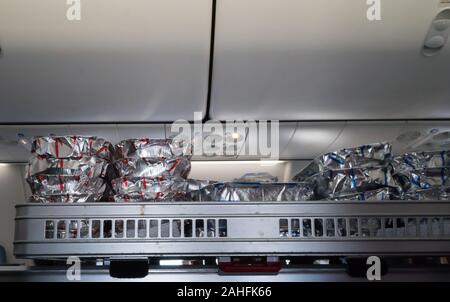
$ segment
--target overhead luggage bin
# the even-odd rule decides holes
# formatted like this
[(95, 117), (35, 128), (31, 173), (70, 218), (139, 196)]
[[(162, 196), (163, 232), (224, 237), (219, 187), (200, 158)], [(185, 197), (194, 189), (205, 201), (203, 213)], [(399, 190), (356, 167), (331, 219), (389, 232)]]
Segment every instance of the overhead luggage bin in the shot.
[(69, 21), (65, 16), (69, 7), (66, 1), (43, 1), (37, 6), (33, 0), (5, 0), (0, 2), (0, 100), (0, 123), (12, 123), (131, 122), (170, 121), (178, 119), (192, 119), (192, 111), (205, 112), (207, 93), (211, 27), (211, 0), (188, 1), (180, 0), (132, 1), (86, 1), (82, 3), (80, 20)]
[(282, 0), (250, 1), (218, 1), (217, 7), (213, 79), (211, 105), (211, 116), (218, 120), (237, 119), (322, 120), (406, 119), (448, 118), (450, 114), (448, 103), (450, 96), (449, 77), (450, 47), (444, 46), (436, 56), (428, 57), (421, 53), (425, 38), (434, 19), (443, 8), (440, 1), (405, 0), (391, 1), (382, 1), (381, 21), (369, 21), (367, 17), (368, 6), (365, 1), (356, 0), (320, 1), (311, 0), (297, 1)]

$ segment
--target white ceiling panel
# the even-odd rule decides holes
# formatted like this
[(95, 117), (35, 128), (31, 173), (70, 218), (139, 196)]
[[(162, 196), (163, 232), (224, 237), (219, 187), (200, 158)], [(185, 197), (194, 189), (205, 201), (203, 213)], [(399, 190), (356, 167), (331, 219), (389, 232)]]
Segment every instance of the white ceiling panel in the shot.
[[(275, 138), (273, 142), (277, 142), (279, 146), (279, 158), (285, 158), (284, 154), (289, 153), (287, 149), (295, 133), (297, 126), (297, 122), (292, 122), (288, 123), (279, 123), (279, 136), (278, 143)], [(258, 154), (249, 154), (249, 149), (242, 148), (238, 157), (239, 160), (251, 160), (264, 158), (262, 157), (258, 145)], [(267, 141), (270, 145), (272, 138), (271, 132), (271, 128), (270, 123), (267, 132)], [(250, 141), (248, 135), (246, 138), (246, 145), (247, 147)]]
[(118, 133), (118, 139), (116, 142), (126, 139), (131, 138), (144, 138), (161, 139), (166, 138), (165, 128), (165, 124), (151, 124), (147, 125), (117, 125)]
[(342, 132), (345, 126), (345, 122), (299, 122), (295, 133), (287, 146), (281, 154), (283, 159), (312, 159), (329, 150), (330, 146), (332, 145)]
[(0, 46), (2, 50), (0, 58), (0, 122), (20, 123), (25, 122), (43, 123), (48, 122), (120, 122), (169, 121), (181, 118), (191, 119), (194, 111), (205, 111), (207, 91), (211, 20), (211, 0), (106, 0), (82, 1), (80, 21), (68, 21), (65, 15), (70, 6), (61, 0), (41, 0), (38, 6), (34, 0), (1, 0), (0, 5)]
[(406, 122), (390, 122), (384, 121), (382, 122), (347, 122), (342, 132), (332, 144), (324, 151), (331, 151), (338, 150), (345, 148), (381, 142), (386, 142), (395, 143), (397, 138), (406, 128)]
[(332, 0), (328, 1), (306, 0), (229, 0), (217, 2), (217, 7), (211, 114), (213, 118), (222, 120), (231, 119), (329, 120), (374, 119), (450, 118), (450, 45), (446, 45), (438, 55), (426, 57), (421, 54), (423, 43), (432, 21), (442, 7), (439, 0), (398, 0), (381, 2), (381, 21), (368, 21), (366, 0)]

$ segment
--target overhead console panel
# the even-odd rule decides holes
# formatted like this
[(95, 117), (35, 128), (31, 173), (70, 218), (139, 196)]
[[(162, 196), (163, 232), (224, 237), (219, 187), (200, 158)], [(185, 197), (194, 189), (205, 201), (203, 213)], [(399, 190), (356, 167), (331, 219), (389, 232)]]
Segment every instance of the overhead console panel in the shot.
[(421, 51), (429, 29), (436, 17), (446, 6), (437, 0), (409, 0), (381, 1), (380, 20), (370, 21), (367, 15), (371, 6), (360, 0), (317, 1), (313, 0), (293, 1), (283, 0), (218, 1), (217, 7), (211, 116), (219, 120), (234, 119), (326, 120), (369, 119), (413, 119), (450, 118), (450, 67), (450, 45), (444, 45), (435, 56), (425, 56)]

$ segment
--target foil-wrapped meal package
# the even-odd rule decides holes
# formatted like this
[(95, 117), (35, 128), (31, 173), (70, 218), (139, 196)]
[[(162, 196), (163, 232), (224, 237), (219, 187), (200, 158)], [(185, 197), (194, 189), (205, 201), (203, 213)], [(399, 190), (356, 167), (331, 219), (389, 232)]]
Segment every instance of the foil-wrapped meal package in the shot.
[(35, 194), (30, 197), (30, 201), (32, 202), (47, 203), (77, 203), (94, 202), (99, 201), (100, 197), (98, 195), (94, 194), (57, 194), (41, 196), (36, 194)]
[(32, 144), (32, 153), (43, 157), (56, 158), (79, 158), (85, 156), (95, 156), (109, 160), (111, 160), (114, 153), (114, 149), (111, 143), (108, 142), (101, 138), (94, 137), (72, 136), (54, 136), (46, 137), (40, 136), (42, 137), (36, 137)]
[(33, 143), (32, 155), (26, 166), (26, 179), (29, 184), (33, 194), (30, 200), (40, 202), (75, 202), (108, 201), (111, 190), (108, 180), (115, 176), (115, 171), (110, 162), (114, 151), (112, 145), (103, 139), (92, 137), (70, 136), (36, 137)]
[(114, 198), (116, 202), (147, 201), (191, 201), (190, 192), (197, 191), (211, 183), (210, 181), (195, 180), (191, 179), (187, 180), (170, 179), (158, 180), (146, 177), (123, 177), (112, 180), (112, 186), (115, 193)]
[(419, 170), (415, 170), (398, 172), (394, 175), (396, 182), (400, 184), (404, 192), (409, 192), (417, 190), (421, 190), (440, 187), (445, 187), (450, 186), (450, 167), (443, 168), (431, 168)]
[(115, 145), (116, 154), (117, 158), (135, 158), (158, 159), (164, 159), (178, 157), (185, 157), (190, 158), (192, 154), (192, 144), (182, 140), (166, 139), (151, 139), (146, 138), (142, 139), (126, 139)]
[(313, 188), (309, 184), (305, 183), (274, 183), (270, 184), (263, 184), (263, 195), (264, 201), (304, 201), (311, 200), (314, 193)]
[(80, 176), (84, 175), (91, 178), (104, 177), (106, 176), (108, 168), (110, 164), (105, 160), (101, 158), (93, 156), (85, 156), (77, 159), (67, 158), (62, 158), (60, 159), (44, 157), (38, 155), (34, 155), (30, 157), (25, 169), (25, 171), (27, 178), (37, 174), (48, 174), (55, 175), (68, 173), (75, 176)]
[(405, 195), (404, 199), (409, 200), (431, 200), (446, 201), (450, 201), (450, 188), (442, 188), (444, 189), (436, 188), (430, 188), (432, 189), (417, 190), (405, 193)]
[(67, 173), (69, 174), (50, 175), (48, 174), (40, 174), (32, 176), (27, 179), (30, 185), (32, 192), (40, 196), (43, 196), (59, 194), (71, 194), (76, 195), (93, 194), (101, 196), (105, 190), (106, 184), (104, 180), (100, 178), (91, 178), (85, 175), (78, 176)]
[(391, 144), (383, 142), (369, 145), (363, 145), (358, 147), (348, 148), (333, 152), (327, 153), (315, 159), (306, 167), (299, 172), (293, 179), (293, 181), (303, 181), (319, 173), (331, 170), (339, 170), (353, 168), (362, 168), (378, 166), (383, 166), (391, 157)]
[(174, 178), (179, 179), (183, 179), (187, 178), (191, 168), (190, 160), (185, 157), (175, 157), (173, 158), (162, 159), (140, 158), (127, 158), (118, 160), (114, 162), (114, 166), (115, 166), (119, 175), (125, 177), (143, 177), (163, 179)]
[(219, 183), (213, 184), (193, 193), (193, 200), (200, 201), (211, 201), (215, 202), (226, 201), (258, 202), (269, 201), (297, 201), (310, 200), (313, 195), (313, 189), (308, 184), (302, 183), (257, 183), (235, 182), (230, 182), (228, 183)]
[(379, 189), (385, 187), (398, 187), (392, 176), (392, 170), (391, 166), (380, 166), (382, 167), (360, 168), (356, 168), (337, 170), (330, 170), (318, 174), (311, 178), (315, 189), (315, 194), (317, 199), (324, 199), (336, 194), (353, 193), (364, 192)]
[(392, 161), (394, 167), (398, 173), (403, 173), (414, 170), (420, 170), (434, 168), (450, 167), (450, 149), (445, 151), (416, 152), (406, 153), (399, 156), (395, 156)]
[(395, 200), (402, 199), (397, 189), (388, 187), (384, 187), (386, 188), (381, 188), (373, 190), (366, 191), (354, 193), (341, 193), (335, 194), (324, 199), (324, 200), (341, 201), (345, 201), (347, 200), (352, 201), (356, 200), (365, 201), (363, 200), (370, 201)]

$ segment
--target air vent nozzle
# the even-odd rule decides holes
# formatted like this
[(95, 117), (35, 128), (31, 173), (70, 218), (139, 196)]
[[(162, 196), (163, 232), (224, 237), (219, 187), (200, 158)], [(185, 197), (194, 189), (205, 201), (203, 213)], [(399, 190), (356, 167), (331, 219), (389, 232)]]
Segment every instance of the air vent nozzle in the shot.
[(436, 16), (431, 25), (424, 42), (422, 49), (422, 54), (428, 57), (438, 54), (440, 50), (444, 47), (447, 42), (450, 32), (450, 9), (444, 9)]

